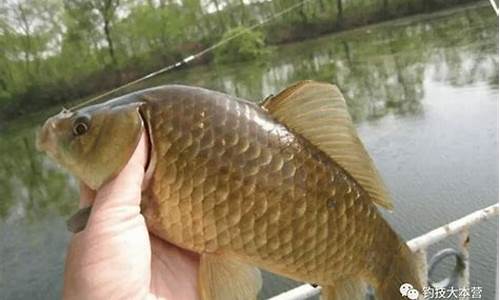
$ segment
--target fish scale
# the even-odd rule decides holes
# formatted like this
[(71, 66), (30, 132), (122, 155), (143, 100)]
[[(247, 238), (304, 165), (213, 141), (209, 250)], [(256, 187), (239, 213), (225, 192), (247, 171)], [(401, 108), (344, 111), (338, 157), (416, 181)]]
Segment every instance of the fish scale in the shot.
[[(370, 239), (363, 237), (375, 234), (369, 229), (377, 226), (357, 226), (358, 220), (364, 219), (366, 215), (377, 215), (373, 204), (367, 199), (366, 193), (337, 166), (305, 140), (271, 118), (262, 110), (253, 104), (224, 96), (206, 98), (202, 92), (176, 101), (150, 93), (147, 99), (158, 99), (147, 108), (151, 116), (152, 142), (158, 155), (156, 168), (151, 185), (143, 199), (143, 211), (151, 231), (157, 235), (190, 250), (198, 252), (235, 253), (260, 266), (273, 265), (298, 279), (322, 282), (338, 279), (339, 275), (346, 276), (360, 271), (349, 252), (353, 251), (362, 252), (371, 247)], [(197, 119), (192, 116), (204, 115), (202, 132)], [(245, 183), (249, 183), (248, 192), (242, 194), (241, 187)], [(334, 208), (328, 207), (328, 201), (335, 201)], [(169, 141), (170, 148), (158, 141)], [(191, 193), (177, 193), (180, 188)], [(201, 145), (212, 145), (203, 151)], [(197, 177), (196, 182), (187, 178)], [(205, 192), (195, 193), (197, 188)], [(251, 118), (240, 118), (244, 114)], [(252, 193), (255, 189), (262, 193)]]

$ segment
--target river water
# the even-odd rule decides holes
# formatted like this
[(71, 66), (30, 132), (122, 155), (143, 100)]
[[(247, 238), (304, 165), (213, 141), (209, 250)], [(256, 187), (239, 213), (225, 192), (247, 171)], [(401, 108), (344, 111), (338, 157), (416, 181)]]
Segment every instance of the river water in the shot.
[[(257, 101), (298, 80), (311, 79), (336, 83), (343, 92), (360, 134), (394, 197), (395, 209), (392, 214), (384, 213), (391, 224), (406, 239), (418, 236), (434, 228), (498, 201), (498, 21), (492, 9), (483, 5), (403, 19), (275, 48), (264, 61), (221, 66), (208, 65), (177, 71), (148, 82), (147, 86), (174, 83), (202, 86)], [(59, 108), (50, 109), (8, 124), (0, 133), (0, 299), (47, 299), (60, 298), (65, 248), (70, 235), (65, 228), (65, 220), (77, 207), (77, 185), (73, 179), (34, 148), (35, 129), (47, 116)], [(495, 219), (474, 227), (471, 231), (471, 286), (482, 287), (482, 299), (493, 299), (498, 245), (498, 223)], [(263, 298), (294, 286), (294, 282), (266, 274)], [(453, 238), (431, 248), (430, 254), (440, 249), (454, 245)], [(444, 263), (440, 274), (446, 273), (450, 263)]]

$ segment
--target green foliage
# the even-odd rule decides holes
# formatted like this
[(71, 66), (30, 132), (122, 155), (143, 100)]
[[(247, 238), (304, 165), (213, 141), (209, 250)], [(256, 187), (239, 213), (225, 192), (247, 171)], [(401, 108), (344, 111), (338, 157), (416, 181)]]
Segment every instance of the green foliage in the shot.
[[(0, 1), (0, 120), (16, 117), (19, 113), (33, 111), (42, 107), (86, 97), (112, 88), (188, 56), (236, 34), (242, 34), (217, 50), (213, 57), (204, 55), (197, 63), (207, 63), (213, 58), (219, 63), (226, 63), (258, 59), (268, 52), (265, 41), (274, 44), (309, 38), (325, 33), (378, 21), (407, 14), (427, 11), (473, 0), (394, 0), (368, 1), (326, 0), (308, 1), (274, 20), (272, 24), (262, 27), (261, 31), (248, 31), (247, 27), (297, 4), (295, 0), (249, 1), (237, 0), (185, 0), (179, 1), (161, 0), (17, 0), (13, 1)], [(339, 2), (343, 8), (342, 17), (339, 22)]]
[(245, 61), (254, 60), (260, 58), (268, 53), (264, 39), (263, 33), (259, 31), (252, 31), (247, 28), (242, 26), (239, 26), (226, 32), (220, 41), (230, 40), (221, 47), (215, 50), (215, 61), (218, 63), (227, 63)]

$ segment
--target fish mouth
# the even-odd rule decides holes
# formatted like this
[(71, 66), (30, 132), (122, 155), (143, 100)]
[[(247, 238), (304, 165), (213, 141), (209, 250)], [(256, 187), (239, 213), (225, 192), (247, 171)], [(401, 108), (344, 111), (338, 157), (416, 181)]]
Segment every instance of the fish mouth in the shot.
[(55, 126), (50, 119), (46, 121), (46, 122), (42, 127), (38, 129), (36, 136), (36, 140), (35, 144), (37, 151), (42, 152), (49, 152), (51, 147), (51, 144), (53, 144), (53, 137), (51, 133), (51, 126), (53, 130)]
[(35, 146), (36, 146), (37, 151), (41, 152), (45, 151), (45, 147), (47, 143), (48, 135), (47, 131), (42, 127), (37, 130)]

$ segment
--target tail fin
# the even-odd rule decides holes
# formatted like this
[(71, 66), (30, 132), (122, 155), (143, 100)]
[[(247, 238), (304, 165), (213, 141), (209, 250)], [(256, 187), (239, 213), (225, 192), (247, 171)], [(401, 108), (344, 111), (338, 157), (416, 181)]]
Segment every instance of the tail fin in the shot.
[(327, 286), (322, 286), (321, 300), (362, 300), (366, 299), (366, 294), (367, 290), (365, 282), (364, 283), (361, 279), (353, 278), (337, 282), (333, 285)]
[[(397, 254), (392, 258), (392, 264), (386, 277), (380, 283), (376, 289), (377, 299), (380, 300), (398, 300), (416, 299), (418, 298), (413, 298), (415, 294), (419, 295), (423, 295), (422, 286), (418, 273), (419, 267), (419, 262), (416, 256), (410, 250), (405, 243), (402, 243)], [(405, 291), (400, 291), (402, 284), (408, 284)], [(419, 292), (412, 291), (411, 295), (405, 295), (408, 291), (414, 289)]]

